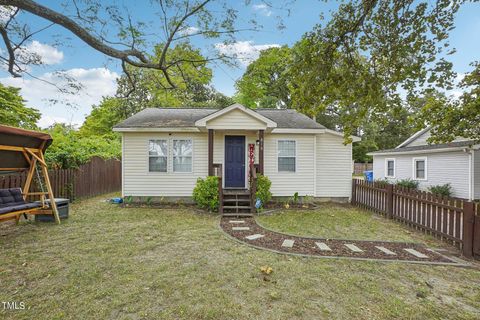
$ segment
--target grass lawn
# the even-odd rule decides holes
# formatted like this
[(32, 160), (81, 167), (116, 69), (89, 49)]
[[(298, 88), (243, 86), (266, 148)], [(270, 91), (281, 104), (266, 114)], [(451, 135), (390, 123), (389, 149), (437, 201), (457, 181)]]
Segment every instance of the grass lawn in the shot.
[[(453, 267), (308, 258), (302, 258), (256, 250), (227, 239), (218, 227), (218, 216), (196, 214), (190, 209), (167, 210), (134, 208), (122, 208), (102, 202), (102, 197), (79, 202), (72, 205), (70, 218), (60, 226), (30, 223), (15, 227), (0, 226), (0, 318), (5, 319), (291, 319), (478, 319), (480, 315), (480, 271)], [(407, 233), (403, 227), (363, 211), (335, 205), (325, 205), (315, 212), (290, 212), (260, 218), (261, 224), (280, 231), (305, 235), (392, 240), (421, 241), (427, 239), (416, 233)], [(25, 302), (27, 310), (3, 311), (1, 301)], [(269, 282), (265, 281), (260, 271), (260, 266), (269, 266), (274, 269)]]

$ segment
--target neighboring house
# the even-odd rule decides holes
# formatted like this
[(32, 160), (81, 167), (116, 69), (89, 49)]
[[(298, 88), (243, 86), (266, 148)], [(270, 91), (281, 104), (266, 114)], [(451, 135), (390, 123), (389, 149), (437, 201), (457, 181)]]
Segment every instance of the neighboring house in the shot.
[[(326, 128), (308, 117), (293, 110), (261, 109), (253, 110), (237, 104), (222, 109), (182, 108), (150, 108), (142, 111), (115, 126), (114, 131), (122, 133), (122, 194), (126, 196), (189, 200), (198, 178), (213, 174), (219, 163), (223, 166), (223, 187), (227, 189), (248, 189), (249, 162), (253, 160), (257, 167), (259, 173), (264, 173), (272, 182), (271, 191), (274, 197), (290, 197), (297, 192), (301, 196), (311, 196), (319, 198), (348, 200), (351, 194), (352, 166), (352, 144), (345, 145), (343, 134)], [(354, 136), (354, 141), (360, 140)]]
[(427, 128), (416, 133), (394, 149), (377, 151), (369, 153), (373, 158), (373, 169), (374, 179), (386, 179), (391, 180), (412, 179), (418, 181), (421, 189), (425, 190), (435, 185), (451, 184), (453, 196), (471, 200), (480, 198), (480, 145), (468, 140), (460, 138), (445, 144), (428, 144), (427, 140), (430, 136), (430, 129)]

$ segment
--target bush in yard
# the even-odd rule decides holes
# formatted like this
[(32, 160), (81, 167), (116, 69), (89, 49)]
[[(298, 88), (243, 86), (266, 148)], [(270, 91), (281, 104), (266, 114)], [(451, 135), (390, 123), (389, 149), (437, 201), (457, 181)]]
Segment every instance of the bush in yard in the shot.
[(429, 187), (428, 190), (432, 193), (439, 196), (445, 196), (450, 197), (452, 193), (451, 186), (448, 182), (447, 184), (441, 185), (437, 185)]
[(419, 183), (420, 182), (410, 179), (403, 179), (396, 182), (397, 187), (398, 186), (411, 189), (418, 189)]
[(207, 209), (212, 212), (217, 212), (219, 204), (218, 191), (218, 177), (213, 176), (209, 176), (204, 179), (198, 177), (196, 185), (193, 191), (193, 199), (200, 208)]
[(263, 175), (258, 175), (257, 178), (257, 185), (256, 198), (261, 200), (262, 204), (262, 207), (271, 200), (272, 196), (271, 191), (270, 193), (271, 182), (268, 177), (267, 177)]
[(391, 183), (388, 179), (384, 178), (382, 179), (375, 179), (374, 182), (383, 186), (385, 186), (391, 184)]

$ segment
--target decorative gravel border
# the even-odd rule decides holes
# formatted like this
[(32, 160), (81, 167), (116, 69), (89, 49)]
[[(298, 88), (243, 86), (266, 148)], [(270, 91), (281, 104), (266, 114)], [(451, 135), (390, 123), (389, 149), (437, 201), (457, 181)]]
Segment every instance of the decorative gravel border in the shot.
[[(385, 241), (373, 241), (319, 238), (309, 237), (303, 237), (281, 233), (265, 228), (257, 223), (254, 218), (243, 218), (239, 219), (231, 218), (221, 218), (219, 225), (223, 232), (230, 238), (237, 241), (255, 248), (282, 254), (288, 254), (306, 257), (345, 259), (378, 261), (403, 262), (422, 264), (464, 266), (471, 266), (462, 260), (447, 257), (432, 249), (427, 248), (422, 244), (416, 243)], [(236, 221), (236, 223), (231, 223), (231, 221)], [(321, 245), (324, 250), (320, 250)]]

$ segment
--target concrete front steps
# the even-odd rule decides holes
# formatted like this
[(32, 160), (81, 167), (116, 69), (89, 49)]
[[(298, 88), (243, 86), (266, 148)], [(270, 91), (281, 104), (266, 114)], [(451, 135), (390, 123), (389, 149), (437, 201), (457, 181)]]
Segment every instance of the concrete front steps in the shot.
[(223, 212), (222, 216), (227, 217), (253, 217), (253, 211), (251, 205), (251, 198), (250, 191), (246, 189), (223, 189), (223, 203), (222, 201), (223, 208)]

